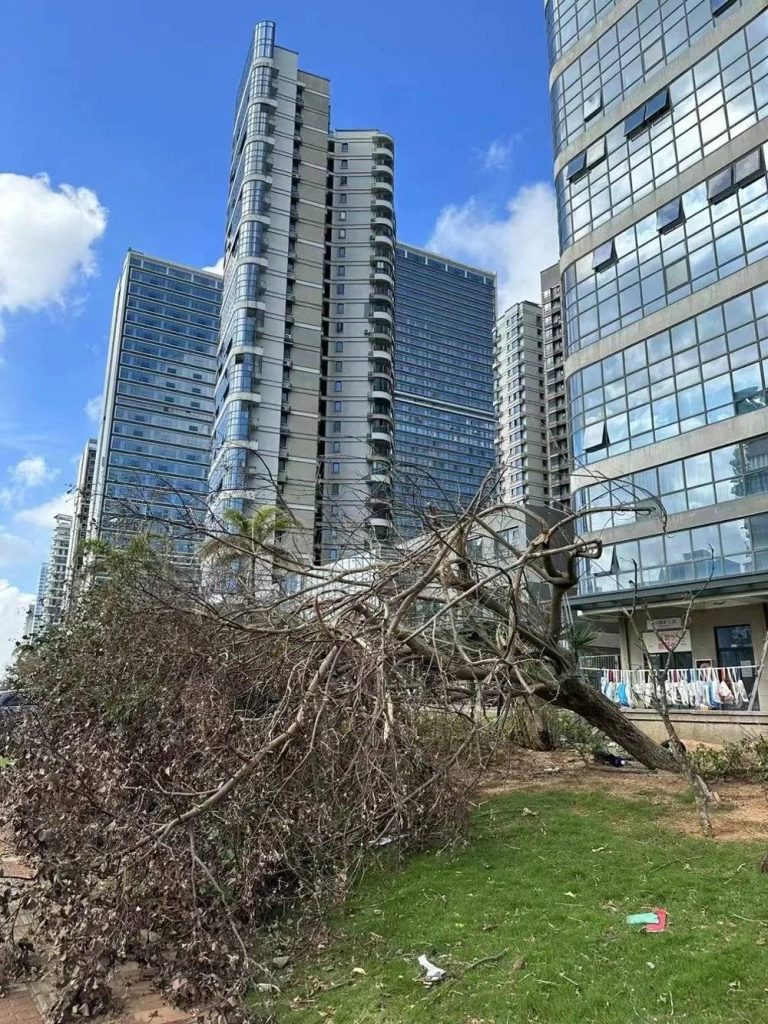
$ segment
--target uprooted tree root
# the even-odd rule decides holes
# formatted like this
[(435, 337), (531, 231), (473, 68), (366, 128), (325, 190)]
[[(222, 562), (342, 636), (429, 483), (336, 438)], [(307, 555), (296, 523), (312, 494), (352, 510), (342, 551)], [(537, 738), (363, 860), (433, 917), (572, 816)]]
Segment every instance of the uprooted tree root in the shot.
[(392, 837), (404, 851), (456, 835), (465, 817), (467, 793), (446, 777), (447, 757), (426, 749), (418, 734), (419, 702), (388, 688), (377, 660), (351, 638), (324, 639), (321, 631), (251, 630), (175, 607), (115, 583), (99, 588), (78, 620), (23, 655), (16, 671), (38, 708), (17, 721), (5, 740), (14, 766), (2, 771), (3, 801), (19, 847), (38, 865), (38, 882), (25, 899), (34, 906), (59, 975), (55, 1020), (88, 1015), (106, 1008), (110, 974), (128, 958), (152, 965), (162, 986), (182, 1006), (209, 1006), (213, 1018), (226, 1023), (248, 1019), (244, 998), (252, 985), (272, 980), (260, 961), (272, 928), (288, 907), (307, 915), (343, 897), (370, 848)]

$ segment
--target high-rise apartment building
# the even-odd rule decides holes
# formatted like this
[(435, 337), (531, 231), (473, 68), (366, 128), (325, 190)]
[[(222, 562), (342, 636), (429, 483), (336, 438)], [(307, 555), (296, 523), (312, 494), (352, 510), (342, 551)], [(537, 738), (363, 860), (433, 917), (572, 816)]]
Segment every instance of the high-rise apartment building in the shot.
[(318, 497), (315, 558), (324, 562), (376, 547), (390, 537), (392, 525), (391, 459), (394, 416), (393, 344), (395, 313), (395, 279), (394, 150), (392, 137), (376, 131), (336, 131), (329, 139), (328, 231), (326, 236), (325, 299), (323, 327), (323, 372), (321, 378)]
[(278, 540), (303, 557), (324, 560), (387, 537), (392, 522), (386, 463), (392, 444), (391, 346), (393, 333), (394, 157), (392, 138), (378, 131), (330, 132), (328, 79), (298, 69), (298, 54), (275, 45), (274, 23), (257, 24), (236, 100), (226, 227), (223, 297), (210, 488), (216, 513), (233, 507), (246, 513), (262, 505), (276, 505), (290, 512), (299, 528)]
[(103, 411), (95, 460), (93, 491), (87, 518), (89, 536), (120, 545), (140, 530), (165, 538), (175, 557), (184, 562), (195, 552), (195, 532), (205, 518), (222, 280), (219, 276), (129, 250), (116, 290), (104, 393)]
[(67, 586), (67, 570), (72, 522), (72, 515), (58, 514), (55, 519), (45, 577), (45, 589), (43, 599), (43, 611), (42, 620), (44, 626), (52, 626), (58, 623), (65, 611), (65, 601)]
[[(691, 0), (577, 4), (574, 0), (549, 0), (546, 6), (551, 62), (551, 89), (567, 359), (565, 368), (573, 446), (573, 499), (576, 508), (660, 498), (669, 517), (618, 511), (590, 515), (586, 526), (605, 543), (602, 558), (584, 565), (576, 607), (593, 617), (633, 606), (638, 609), (624, 630), (624, 667), (643, 666), (642, 634), (654, 648), (655, 624), (678, 632), (673, 663), (701, 671), (716, 665), (740, 673), (749, 692), (756, 693), (755, 671), (765, 639), (768, 592), (768, 476), (764, 469), (768, 440), (768, 190), (765, 171), (768, 130), (768, 15), (764, 0)], [(688, 630), (683, 628), (688, 595), (701, 590)]]
[(81, 586), (85, 555), (83, 544), (87, 539), (90, 520), (90, 512), (96, 462), (97, 439), (89, 439), (82, 453), (78, 468), (78, 473), (74, 497), (75, 499), (66, 573), (66, 589), (65, 602), (68, 607), (76, 601)]
[(555, 265), (542, 272), (541, 279), (542, 307), (542, 326), (546, 379), (546, 416), (548, 499), (557, 507), (568, 508), (570, 496), (570, 473), (569, 440), (564, 365), (565, 361), (561, 287), (559, 266)]
[(548, 498), (546, 399), (545, 371), (541, 307), (536, 303), (525, 301), (512, 306), (500, 315), (496, 324), (494, 362), (496, 421), (496, 450), (502, 498), (508, 502), (522, 502), (543, 505)]
[(25, 633), (32, 636), (37, 635), (44, 627), (45, 596), (47, 588), (48, 574), (48, 563), (45, 562), (41, 564), (35, 601), (28, 611), (25, 627)]
[(496, 301), (496, 275), (399, 242), (396, 249), (395, 370), (395, 520), (399, 536), (409, 536), (420, 528), (419, 514), (428, 509), (460, 510), (469, 504), (494, 466), (493, 348)]

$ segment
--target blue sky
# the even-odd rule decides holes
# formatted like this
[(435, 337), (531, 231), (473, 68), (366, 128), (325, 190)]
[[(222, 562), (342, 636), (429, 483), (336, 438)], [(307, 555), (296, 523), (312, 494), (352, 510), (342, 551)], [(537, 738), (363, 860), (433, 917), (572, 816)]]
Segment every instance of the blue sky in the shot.
[(0, 665), (46, 551), (52, 517), (74, 480), (78, 455), (93, 426), (86, 411), (101, 392), (114, 285), (128, 247), (202, 267), (220, 257), (233, 101), (254, 22), (264, 17), (276, 19), (279, 44), (299, 51), (301, 67), (331, 78), (334, 127), (379, 127), (395, 135), (398, 232), (400, 238), (499, 271), (503, 303), (536, 297), (536, 272), (556, 258), (543, 8), (541, 0), (481, 2), (471, 7), (451, 0), (348, 5), (326, 18), (309, 0), (271, 6), (229, 0), (217, 5), (194, 0), (138, 0), (122, 5), (86, 0), (64, 5), (44, 0), (5, 5), (0, 43), (0, 363)]

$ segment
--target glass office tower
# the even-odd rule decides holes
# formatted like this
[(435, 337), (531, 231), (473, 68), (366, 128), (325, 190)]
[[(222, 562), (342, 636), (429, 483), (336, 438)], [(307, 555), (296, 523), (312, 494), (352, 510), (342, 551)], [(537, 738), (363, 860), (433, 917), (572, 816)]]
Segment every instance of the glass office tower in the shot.
[(754, 668), (764, 644), (768, 593), (768, 475), (763, 467), (768, 439), (768, 190), (766, 180), (766, 141), (768, 137), (768, 9), (755, 0), (588, 0), (551, 0), (546, 4), (566, 348), (566, 376), (574, 462), (572, 484), (574, 507), (596, 502), (618, 504), (632, 496), (659, 496), (669, 516), (664, 530), (659, 514), (593, 514), (585, 526), (604, 541), (603, 558), (584, 567), (576, 607), (593, 617), (631, 607), (636, 593), (641, 608), (625, 626), (624, 667), (642, 667), (645, 658), (636, 634), (651, 636), (658, 620), (679, 629), (688, 594), (703, 587), (689, 630), (683, 630), (673, 658), (680, 667), (726, 666), (742, 672), (748, 691), (757, 691)]
[(176, 556), (182, 561), (194, 556), (194, 531), (203, 521), (206, 504), (222, 280), (219, 276), (129, 250), (116, 291), (90, 512), (89, 536), (120, 545), (140, 530), (167, 536)]
[(494, 404), (493, 355), (496, 294), (495, 275), (398, 242), (396, 250), (395, 369), (395, 522), (400, 535), (409, 536), (420, 527), (417, 513), (431, 507), (440, 510), (462, 509), (472, 500), (494, 463)]

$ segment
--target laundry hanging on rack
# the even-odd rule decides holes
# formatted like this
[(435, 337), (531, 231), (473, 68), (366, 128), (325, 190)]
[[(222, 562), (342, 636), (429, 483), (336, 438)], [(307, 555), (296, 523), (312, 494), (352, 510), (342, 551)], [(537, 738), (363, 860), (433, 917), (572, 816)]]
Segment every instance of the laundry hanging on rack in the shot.
[(623, 707), (654, 707), (658, 698), (657, 687), (663, 686), (667, 702), (671, 706), (694, 709), (698, 708), (717, 709), (737, 709), (748, 704), (749, 696), (739, 670), (733, 667), (704, 667), (700, 668), (668, 669), (664, 674), (638, 669), (607, 669), (602, 671), (599, 684), (602, 692), (609, 699)]

